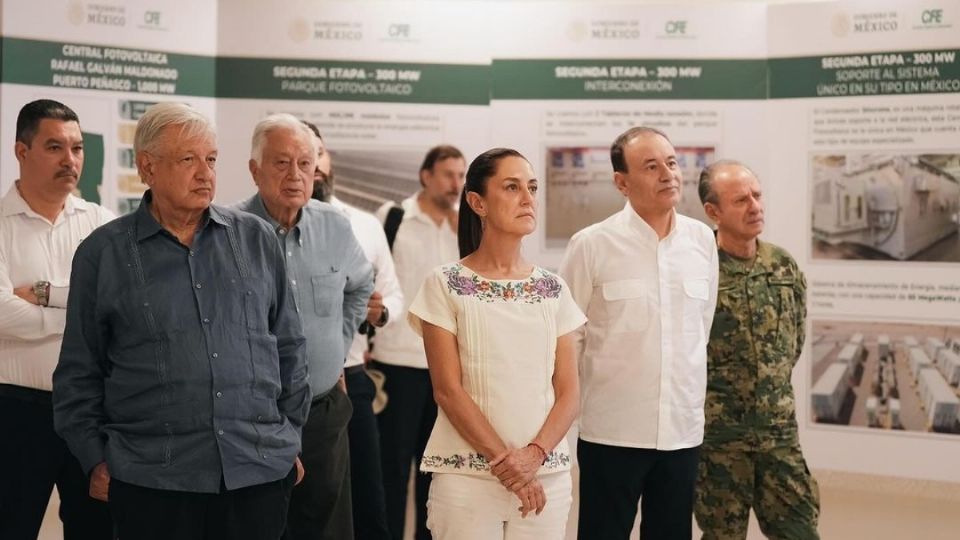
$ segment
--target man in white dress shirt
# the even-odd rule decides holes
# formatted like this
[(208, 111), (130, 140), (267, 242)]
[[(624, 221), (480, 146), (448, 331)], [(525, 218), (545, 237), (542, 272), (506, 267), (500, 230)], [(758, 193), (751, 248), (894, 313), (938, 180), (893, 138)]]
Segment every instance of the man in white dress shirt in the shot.
[(0, 536), (4, 540), (36, 539), (54, 483), (60, 495), (60, 515), (65, 539), (112, 539), (112, 525), (107, 504), (90, 498), (88, 480), (77, 460), (53, 430), (52, 403), (52, 375), (58, 360), (64, 328), (72, 259), (77, 246), (91, 231), (115, 217), (110, 211), (74, 196), (84, 159), (82, 135), (77, 114), (64, 104), (50, 100), (37, 100), (22, 107), (17, 120), (15, 151), (21, 175), (0, 202), (0, 432), (5, 440), (0, 445)]
[(653, 127), (634, 127), (621, 134), (610, 147), (615, 186), (628, 199), (622, 211), (577, 233), (570, 241), (560, 269), (575, 299), (588, 318), (581, 346), (581, 377), (582, 399), (578, 453), (580, 469), (579, 538), (628, 539), (640, 499), (642, 539), (690, 538), (699, 446), (703, 441), (706, 380), (706, 347), (715, 307), (718, 270), (717, 253), (713, 234), (706, 225), (675, 212), (680, 196), (681, 172), (673, 146), (666, 135)]
[[(380, 456), (380, 438), (372, 404), (377, 391), (365, 367), (365, 354), (367, 350), (367, 335), (357, 332), (345, 362), (344, 374), (348, 394), (353, 406), (353, 414), (348, 425), (348, 438), (350, 447), (352, 503), (355, 540), (389, 540)], [(304, 121), (314, 134), (318, 149), (317, 167), (314, 178), (313, 198), (332, 204), (349, 218), (353, 232), (365, 255), (374, 267), (375, 275), (374, 291), (368, 303), (366, 322), (361, 328), (381, 328), (396, 321), (390, 314), (401, 312), (405, 303), (383, 227), (375, 216), (342, 202), (333, 194), (334, 178), (331, 157), (316, 126)]]

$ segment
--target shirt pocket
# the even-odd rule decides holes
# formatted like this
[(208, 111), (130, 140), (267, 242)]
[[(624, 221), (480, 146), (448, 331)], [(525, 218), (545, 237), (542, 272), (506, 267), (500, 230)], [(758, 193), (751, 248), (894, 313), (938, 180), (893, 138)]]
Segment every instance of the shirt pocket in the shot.
[(709, 286), (707, 278), (698, 278), (696, 279), (689, 279), (684, 281), (683, 284), (685, 295), (689, 298), (705, 302), (709, 299)]
[(342, 311), (344, 288), (342, 272), (339, 267), (330, 267), (330, 271), (314, 275), (311, 277), (314, 301), (316, 314), (321, 317), (329, 317), (341, 311)]
[(133, 286), (119, 292), (112, 303), (116, 313), (129, 330), (141, 337), (158, 338), (162, 335), (174, 333), (181, 328), (184, 307), (177, 302), (183, 297), (155, 283), (155, 285)]
[(800, 353), (796, 349), (798, 339), (797, 330), (797, 304), (795, 294), (796, 278), (792, 276), (773, 276), (768, 279), (768, 284), (771, 296), (771, 305), (778, 306), (776, 336), (776, 345), (781, 352), (793, 358)]
[(605, 282), (601, 285), (605, 311), (604, 315), (611, 333), (620, 333), (637, 332), (645, 330), (649, 324), (649, 304), (647, 288), (644, 280), (634, 279)]
[(222, 282), (222, 305), (225, 309), (227, 319), (236, 324), (249, 330), (266, 331), (269, 325), (270, 301), (267, 291), (269, 284), (265, 279), (250, 277), (232, 277)]
[(742, 340), (741, 318), (745, 316), (749, 317), (749, 310), (743, 301), (742, 292), (733, 285), (722, 285), (718, 287), (717, 300), (717, 305), (710, 330), (708, 348), (708, 369), (718, 369), (739, 363), (736, 359), (743, 351), (737, 349), (748, 345)]
[(709, 328), (703, 328), (703, 321), (704, 311), (709, 300), (709, 281), (705, 278), (694, 278), (683, 280), (683, 307), (684, 326), (689, 332), (701, 335), (707, 335), (710, 330)]

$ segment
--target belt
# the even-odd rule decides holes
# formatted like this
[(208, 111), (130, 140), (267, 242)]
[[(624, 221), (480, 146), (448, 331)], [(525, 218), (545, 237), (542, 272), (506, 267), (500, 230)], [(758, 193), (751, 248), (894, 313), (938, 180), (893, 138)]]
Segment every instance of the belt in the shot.
[(359, 373), (363, 373), (365, 370), (365, 366), (361, 364), (362, 365), (357, 365), (344, 368), (344, 373), (348, 376), (355, 375)]
[(8, 384), (0, 384), (0, 397), (30, 402), (35, 404), (52, 406), (52, 392), (49, 391)]
[(311, 407), (317, 404), (326, 398), (330, 396), (333, 391), (339, 391), (339, 383), (337, 383), (328, 390), (320, 394), (313, 397), (311, 401)]

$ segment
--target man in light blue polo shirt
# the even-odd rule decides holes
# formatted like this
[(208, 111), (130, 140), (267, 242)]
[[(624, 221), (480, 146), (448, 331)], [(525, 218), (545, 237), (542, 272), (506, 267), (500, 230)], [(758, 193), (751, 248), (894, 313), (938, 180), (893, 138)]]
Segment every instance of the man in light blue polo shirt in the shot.
[(265, 219), (275, 231), (285, 257), (288, 282), (297, 304), (307, 342), (307, 360), (310, 386), (314, 396), (307, 422), (304, 426), (301, 459), (306, 470), (304, 481), (293, 490), (284, 539), (340, 539), (353, 537), (347, 426), (353, 409), (339, 381), (342, 376), (344, 361), (355, 332), (367, 315), (367, 301), (373, 290), (373, 271), (354, 236), (348, 219), (330, 205), (311, 199), (317, 151), (310, 131), (292, 115), (276, 114), (263, 119), (254, 130), (249, 168), (259, 192), (237, 207)]

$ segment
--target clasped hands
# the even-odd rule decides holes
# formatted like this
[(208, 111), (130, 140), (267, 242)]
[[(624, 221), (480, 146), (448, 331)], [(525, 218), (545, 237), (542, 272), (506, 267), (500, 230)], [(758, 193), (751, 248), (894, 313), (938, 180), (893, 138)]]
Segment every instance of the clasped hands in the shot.
[(530, 511), (540, 515), (546, 503), (546, 498), (543, 488), (536, 475), (545, 458), (542, 450), (533, 444), (522, 448), (508, 449), (499, 455), (491, 461), (491, 472), (505, 488), (517, 495), (521, 503), (520, 510), (524, 519)]

